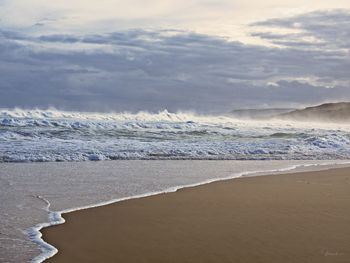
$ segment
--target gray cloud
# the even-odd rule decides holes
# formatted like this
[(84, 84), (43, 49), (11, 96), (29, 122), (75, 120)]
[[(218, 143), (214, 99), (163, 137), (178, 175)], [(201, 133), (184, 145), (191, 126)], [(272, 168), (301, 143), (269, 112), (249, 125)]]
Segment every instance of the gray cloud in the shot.
[[(317, 11), (288, 18), (276, 19), (271, 19), (251, 24), (254, 26), (275, 27), (279, 28), (299, 30), (299, 33), (289, 34), (274, 34), (267, 32), (258, 32), (252, 35), (257, 36), (269, 40), (273, 43), (292, 47), (297, 45), (301, 45), (334, 49), (350, 49), (350, 10), (338, 9), (333, 10), (323, 11)], [(313, 37), (316, 41), (304, 41), (302, 40), (308, 37)]]
[[(10, 31), (0, 31), (0, 107), (45, 107), (52, 106), (63, 109), (96, 111), (129, 111), (148, 110), (155, 111), (166, 108), (171, 111), (182, 110), (195, 110), (201, 112), (221, 112), (240, 107), (279, 106), (291, 106), (299, 104), (312, 104), (327, 101), (350, 100), (350, 61), (348, 55), (342, 48), (347, 46), (349, 42), (347, 20), (350, 13), (338, 10), (331, 12), (319, 12), (291, 18), (270, 20), (254, 24), (261, 26), (293, 27), (297, 25), (306, 34), (322, 39), (325, 46), (333, 48), (322, 49), (314, 46), (306, 48), (302, 41), (297, 42), (298, 36), (256, 32), (256, 36), (275, 42), (283, 41), (285, 48), (279, 48), (248, 45), (216, 37), (182, 31), (168, 30), (150, 31), (132, 30), (107, 34), (75, 35), (52, 35), (32, 36)], [(328, 29), (318, 28), (319, 23), (327, 23)], [(337, 44), (332, 44), (331, 34), (338, 38)]]

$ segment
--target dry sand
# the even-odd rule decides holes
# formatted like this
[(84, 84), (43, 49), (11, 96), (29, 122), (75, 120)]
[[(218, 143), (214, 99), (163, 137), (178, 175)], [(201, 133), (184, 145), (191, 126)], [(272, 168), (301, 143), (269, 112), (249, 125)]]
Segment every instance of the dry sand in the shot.
[(59, 253), (47, 262), (77, 263), (84, 262), (133, 262), (163, 263), (172, 262), (186, 262), (285, 263), (291, 262), (295, 263), (350, 262), (350, 168), (325, 171), (283, 175), (245, 178), (226, 181), (181, 190), (177, 192), (121, 202), (106, 206), (65, 214), (66, 224), (43, 229), (44, 239), (59, 249)]

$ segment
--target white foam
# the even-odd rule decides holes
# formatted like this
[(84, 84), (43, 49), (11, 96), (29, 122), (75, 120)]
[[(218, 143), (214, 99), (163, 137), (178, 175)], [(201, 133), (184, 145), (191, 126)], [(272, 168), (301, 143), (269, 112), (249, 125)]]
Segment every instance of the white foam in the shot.
[(192, 113), (170, 113), (165, 111), (154, 114), (145, 112), (135, 113), (88, 113), (68, 112), (53, 110), (16, 110), (0, 110), (0, 162), (31, 162), (54, 161), (92, 161), (126, 159), (194, 159), (239, 160), (243, 159), (252, 160), (282, 160), (345, 159), (350, 158), (350, 126), (343, 124), (329, 124), (301, 123), (282, 121), (259, 121), (239, 120), (226, 116), (205, 116)]

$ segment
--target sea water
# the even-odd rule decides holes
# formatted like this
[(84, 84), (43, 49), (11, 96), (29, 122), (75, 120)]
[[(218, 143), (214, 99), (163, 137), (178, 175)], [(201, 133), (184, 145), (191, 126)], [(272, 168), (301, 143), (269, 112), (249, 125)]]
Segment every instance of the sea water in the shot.
[(63, 222), (62, 213), (132, 198), (173, 191), (179, 188), (197, 185), (214, 181), (242, 176), (311, 169), (325, 169), (337, 164), (346, 164), (350, 154), (350, 126), (341, 124), (296, 123), (276, 120), (255, 121), (251, 120), (239, 120), (226, 116), (204, 116), (188, 113), (170, 113), (166, 111), (155, 114), (142, 112), (137, 114), (123, 113), (112, 113), (108, 114), (67, 112), (52, 110), (16, 110), (0, 110), (0, 262), (40, 262), (56, 253), (56, 249), (42, 240), (39, 231), (41, 227)]
[(127, 159), (208, 159), (253, 160), (342, 159), (350, 158), (350, 125), (341, 124), (296, 122), (276, 120), (240, 120), (227, 116), (203, 116), (190, 113), (171, 113), (164, 111), (154, 114), (142, 112), (136, 114), (124, 113), (112, 113), (108, 114), (68, 112), (53, 110), (0, 110), (0, 162), (22, 162), (108, 160)]

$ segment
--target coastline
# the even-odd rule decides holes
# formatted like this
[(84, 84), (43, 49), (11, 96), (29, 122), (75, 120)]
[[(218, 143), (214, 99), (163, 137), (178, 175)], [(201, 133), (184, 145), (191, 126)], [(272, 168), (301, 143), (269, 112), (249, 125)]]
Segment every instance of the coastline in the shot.
[[(281, 179), (304, 176), (308, 177), (313, 174), (320, 174), (337, 173), (340, 171), (346, 170), (350, 175), (350, 168), (339, 168), (323, 171), (304, 172), (292, 173), (288, 173), (284, 176), (276, 175), (270, 175), (261, 177), (257, 176), (255, 177), (235, 178), (235, 180), (229, 180), (233, 178), (223, 178), (219, 180), (214, 180), (192, 185), (175, 188), (167, 191), (138, 196), (116, 200), (96, 205), (86, 208), (81, 208), (70, 211), (64, 211), (55, 216), (59, 216), (63, 219), (59, 223), (63, 223), (65, 217), (67, 220), (66, 224), (49, 227), (42, 229), (44, 239), (56, 246), (56, 238), (51, 239), (51, 236), (47, 235), (53, 231), (57, 235), (54, 229), (59, 229), (59, 236), (64, 236), (66, 226), (75, 216), (84, 214), (84, 222), (87, 217), (99, 217), (92, 215), (97, 211), (108, 210), (114, 207), (124, 206), (124, 204), (141, 202), (145, 205), (149, 205), (155, 199), (159, 200), (166, 199), (170, 196), (176, 196), (181, 195), (185, 192), (194, 192), (199, 191), (204, 188), (210, 188), (215, 187), (218, 185), (226, 185), (237, 184), (242, 181), (249, 181), (272, 180), (267, 178), (272, 178), (281, 177)], [(62, 261), (56, 261), (65, 253), (65, 249), (63, 249), (61, 254), (60, 247), (61, 245), (59, 241), (57, 244), (59, 251), (58, 255), (48, 260), (48, 262), (69, 262), (67, 258)], [(77, 230), (71, 229), (69, 231), (76, 231), (80, 232), (85, 230), (75, 226)], [(163, 209), (158, 209), (155, 213), (162, 210)], [(95, 241), (90, 240), (92, 245)], [(39, 260), (32, 262), (40, 262)], [(53, 256), (55, 252), (50, 255)], [(132, 221), (131, 218), (127, 219)], [(272, 171), (268, 173), (272, 174)], [(61, 213), (64, 215), (61, 217)], [(332, 253), (325, 251), (328, 253)]]
[(12, 263), (23, 262), (42, 262), (57, 251), (56, 249), (42, 240), (40, 231), (42, 227), (64, 222), (60, 214), (81, 209), (86, 209), (140, 196), (147, 196), (153, 193), (161, 193), (167, 190), (175, 191), (177, 189), (188, 186), (192, 186), (213, 181), (228, 179), (244, 174), (265, 175), (275, 171), (294, 172), (304, 170), (317, 170), (348, 166), (350, 160), (243, 160), (218, 160), (214, 161), (194, 160), (120, 160), (116, 161), (86, 162), (0, 163), (0, 189), (1, 209), (4, 213), (0, 216), (2, 239), (2, 249), (0, 253), (0, 261)]

